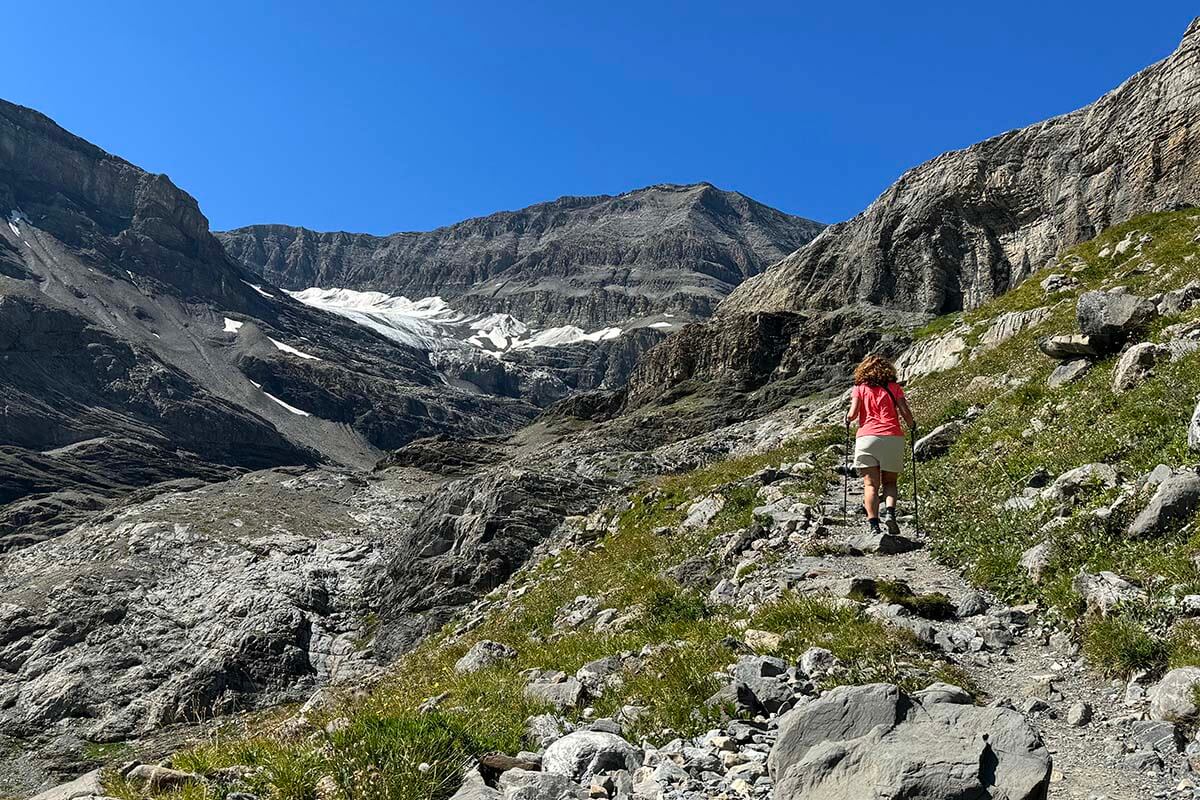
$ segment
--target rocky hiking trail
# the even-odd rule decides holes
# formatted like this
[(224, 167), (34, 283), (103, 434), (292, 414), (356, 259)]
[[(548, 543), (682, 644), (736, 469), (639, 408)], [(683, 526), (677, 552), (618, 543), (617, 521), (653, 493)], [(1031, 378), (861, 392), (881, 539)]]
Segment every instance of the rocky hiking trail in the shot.
[[(1054, 762), (1048, 796), (1051, 800), (1129, 800), (1159, 797), (1194, 797), (1194, 786), (1178, 753), (1173, 724), (1146, 720), (1145, 689), (1136, 683), (1115, 686), (1088, 669), (1070, 637), (1041, 627), (1034, 607), (1009, 608), (977, 591), (958, 571), (937, 562), (927, 549), (926, 531), (915, 531), (911, 514), (899, 516), (901, 539), (889, 543), (901, 552), (864, 552), (860, 554), (831, 552), (852, 541), (859, 548), (870, 539), (862, 507), (861, 479), (850, 478), (845, 522), (842, 517), (843, 483), (837, 476), (821, 500), (826, 556), (804, 555), (804, 548), (790, 546), (778, 562), (755, 572), (754, 582), (764, 587), (786, 585), (804, 594), (843, 596), (870, 583), (903, 581), (916, 596), (944, 594), (954, 602), (956, 620), (927, 620), (902, 607), (881, 601), (869, 613), (912, 630), (919, 639), (944, 650), (979, 693), (975, 701), (1019, 710), (1042, 739)], [(907, 473), (902, 479), (900, 508), (911, 508), (911, 479)]]

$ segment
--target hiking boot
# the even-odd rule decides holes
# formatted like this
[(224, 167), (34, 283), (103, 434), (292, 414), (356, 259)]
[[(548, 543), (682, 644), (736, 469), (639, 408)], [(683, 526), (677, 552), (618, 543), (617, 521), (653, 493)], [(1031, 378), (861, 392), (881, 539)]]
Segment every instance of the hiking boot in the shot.
[(900, 527), (897, 521), (894, 508), (887, 508), (884, 513), (884, 520), (888, 533), (894, 536), (899, 536), (901, 533)]
[(877, 534), (881, 533), (880, 520), (877, 518), (871, 518), (867, 520), (871, 534)]

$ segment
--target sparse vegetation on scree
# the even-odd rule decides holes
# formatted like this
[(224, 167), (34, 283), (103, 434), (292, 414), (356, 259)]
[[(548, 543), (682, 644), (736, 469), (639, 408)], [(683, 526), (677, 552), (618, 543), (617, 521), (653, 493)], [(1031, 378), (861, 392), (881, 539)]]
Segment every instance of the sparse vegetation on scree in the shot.
[[(1003, 511), (998, 506), (1023, 490), (1038, 470), (1051, 478), (1086, 463), (1102, 462), (1115, 466), (1124, 482), (1133, 482), (1160, 463), (1175, 468), (1194, 465), (1198, 458), (1186, 448), (1188, 423), (1200, 391), (1200, 352), (1155, 364), (1152, 375), (1131, 390), (1117, 395), (1111, 388), (1117, 355), (1098, 362), (1082, 379), (1056, 388), (1046, 386), (1055, 362), (1037, 350), (1039, 338), (1076, 332), (1076, 300), (1083, 291), (1123, 286), (1142, 297), (1179, 288), (1200, 278), (1200, 211), (1188, 210), (1138, 217), (1062, 254), (1056, 264), (1040, 271), (1010, 293), (978, 309), (938, 320), (920, 334), (930, 336), (955, 331), (971, 346), (1001, 313), (1050, 306), (1048, 319), (989, 350), (976, 350), (960, 366), (913, 381), (909, 394), (926, 430), (960, 416), (972, 405), (983, 408), (946, 455), (920, 467), (922, 488), (928, 500), (922, 520), (938, 557), (963, 569), (972, 580), (1010, 600), (1037, 600), (1081, 632), (1086, 654), (1099, 669), (1118, 676), (1138, 670), (1200, 663), (1200, 648), (1190, 623), (1172, 625), (1177, 599), (1200, 590), (1200, 575), (1193, 557), (1200, 551), (1200, 539), (1194, 520), (1162, 535), (1136, 541), (1123, 533), (1130, 521), (1147, 503), (1153, 490), (1144, 490), (1107, 514), (1122, 488), (1085, 488), (1070, 509), (1048, 501), (1026, 511)], [(1109, 617), (1087, 616), (1073, 582), (1080, 571), (1111, 571), (1145, 588), (1149, 600), (1116, 609)], [(1036, 584), (1019, 564), (1023, 552), (1041, 542), (1050, 542), (1050, 560)], [(1156, 319), (1143, 338), (1159, 342), (1165, 326), (1200, 318), (1200, 309)], [(1048, 295), (1039, 282), (1055, 271), (1073, 277), (1079, 285)], [(1142, 243), (1119, 253), (1115, 245), (1128, 238)]]
[[(715, 536), (749, 524), (756, 491), (737, 482), (759, 469), (810, 454), (818, 462), (798, 489), (813, 499), (825, 490), (842, 432), (825, 428), (781, 450), (719, 463), (645, 486), (609, 519), (609, 533), (588, 548), (565, 549), (523, 570), (492, 597), (481, 624), (464, 633), (459, 619), (393, 666), (387, 678), (365, 696), (341, 698), (314, 711), (304, 735), (286, 734), (277, 714), (173, 756), (172, 766), (203, 774), (233, 766), (257, 766), (246, 787), (265, 797), (302, 800), (317, 797), (317, 780), (331, 775), (341, 796), (446, 798), (456, 787), (463, 763), (484, 751), (521, 751), (527, 718), (548, 709), (524, 697), (525, 669), (573, 671), (596, 658), (653, 646), (645, 666), (594, 703), (596, 716), (616, 715), (626, 705), (642, 707), (631, 734), (661, 736), (703, 731), (720, 710), (705, 710), (704, 701), (720, 687), (713, 675), (734, 660), (723, 639), (751, 627), (783, 635), (778, 654), (793, 659), (811, 645), (827, 647), (854, 668), (842, 681), (907, 680), (897, 663), (922, 664), (936, 674), (939, 663), (906, 632), (870, 619), (853, 606), (789, 593), (751, 614), (708, 605), (704, 596), (663, 576), (664, 569), (702, 552)], [(1149, 379), (1120, 396), (1109, 389), (1116, 357), (1100, 362), (1081, 380), (1055, 389), (1045, 386), (1054, 362), (1037, 351), (1038, 338), (1075, 331), (1075, 299), (1084, 290), (1121, 285), (1146, 296), (1200, 279), (1200, 212), (1184, 211), (1139, 217), (1061, 255), (1058, 266), (1042, 271), (1005, 296), (974, 311), (935, 320), (918, 337), (959, 333), (972, 348), (997, 315), (1050, 305), (1049, 318), (989, 350), (979, 349), (957, 367), (912, 381), (908, 392), (926, 430), (981, 406), (947, 454), (921, 465), (922, 521), (935, 555), (1009, 601), (1037, 600), (1065, 625), (1075, 627), (1087, 656), (1099, 669), (1115, 674), (1200, 663), (1200, 624), (1176, 621), (1175, 598), (1200, 589), (1200, 572), (1193, 561), (1200, 539), (1194, 520), (1164, 535), (1134, 542), (1122, 535), (1125, 526), (1149, 498), (1145, 492), (1108, 514), (1093, 513), (1111, 504), (1120, 488), (1085, 490), (1068, 510), (1044, 502), (1023, 513), (999, 510), (1039, 470), (1052, 477), (1090, 461), (1112, 463), (1129, 482), (1163, 462), (1175, 468), (1195, 462), (1186, 445), (1187, 424), (1200, 388), (1200, 353), (1157, 365)], [(1111, 570), (1143, 585), (1146, 601), (1117, 607), (1105, 617), (1086, 615), (1072, 582), (1080, 570)], [(599, 596), (608, 607), (634, 610), (632, 621), (614, 633), (555, 631), (554, 619), (565, 603), (580, 595)], [(476, 642), (487, 639), (511, 646), (518, 656), (474, 673), (457, 674), (452, 665)], [(915, 595), (902, 583), (881, 583), (877, 592), (934, 618), (950, 602), (942, 595)], [(685, 530), (678, 526), (690, 502), (714, 491), (726, 497), (724, 508), (707, 528)], [(1050, 541), (1052, 557), (1036, 584), (1019, 564), (1023, 552), (1041, 541)], [(1079, 285), (1048, 296), (1038, 282), (1053, 270), (1068, 273)], [(1153, 237), (1138, 250), (1112, 256), (1113, 246), (1133, 231)], [(189, 800), (212, 796), (213, 785), (193, 785), (167, 794)], [(1199, 310), (1156, 322), (1146, 336), (1158, 336), (1166, 325), (1200, 316)], [(114, 778), (109, 791), (127, 799), (139, 793)], [(433, 712), (418, 711), (424, 700), (445, 696)]]
[[(817, 460), (807, 479), (792, 488), (812, 501), (823, 491), (837, 454), (825, 448), (840, 439), (841, 429), (820, 431), (779, 451), (720, 462), (686, 475), (665, 478), (643, 488), (613, 520), (612, 530), (589, 549), (568, 549), (520, 572), (497, 593), (482, 625), (455, 637), (456, 621), (391, 667), (390, 677), (363, 698), (346, 698), (310, 714), (311, 727), (299, 736), (284, 735), (277, 716), (264, 717), (250, 732), (214, 734), (209, 742), (172, 756), (173, 767), (206, 775), (230, 766), (258, 767), (247, 788), (266, 797), (300, 800), (313, 797), (318, 779), (332, 775), (340, 791), (353, 798), (443, 798), (454, 792), (469, 757), (492, 751), (515, 753), (526, 747), (526, 719), (550, 709), (523, 697), (524, 669), (559, 670), (571, 674), (590, 661), (624, 651), (659, 645), (640, 670), (592, 704), (596, 716), (612, 716), (627, 704), (641, 707), (632, 735), (696, 734), (708, 728), (721, 709), (705, 709), (705, 701), (721, 687), (715, 676), (737, 657), (722, 640), (748, 627), (783, 635), (776, 655), (794, 659), (811, 646), (825, 647), (854, 667), (841, 682), (890, 681), (908, 684), (901, 665), (926, 664), (926, 673), (941, 674), (939, 664), (907, 631), (882, 625), (853, 606), (788, 593), (749, 616), (732, 608), (708, 606), (703, 595), (661, 575), (665, 569), (701, 552), (716, 535), (750, 524), (756, 490), (736, 484), (757, 470), (812, 453)], [(600, 597), (608, 607), (636, 612), (632, 622), (616, 633), (556, 632), (553, 620), (565, 603), (580, 595)], [(507, 644), (519, 653), (516, 658), (470, 674), (456, 674), (454, 664), (474, 643), (485, 639)], [(727, 499), (724, 508), (707, 528), (687, 530), (678, 527), (686, 508), (698, 498), (716, 490)], [(194, 785), (163, 796), (211, 797), (213, 787)], [(108, 782), (110, 792), (127, 799), (141, 795), (116, 777)], [(445, 694), (436, 711), (419, 713), (423, 701)], [(655, 532), (669, 525), (670, 535)]]

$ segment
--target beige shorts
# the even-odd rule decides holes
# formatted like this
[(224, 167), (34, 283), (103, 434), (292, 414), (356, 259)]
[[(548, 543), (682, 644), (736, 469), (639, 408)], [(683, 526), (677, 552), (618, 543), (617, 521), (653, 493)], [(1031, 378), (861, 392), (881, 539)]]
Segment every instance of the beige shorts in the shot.
[(877, 467), (886, 472), (902, 472), (905, 460), (905, 448), (906, 440), (904, 436), (868, 436), (856, 437), (853, 467), (860, 470)]

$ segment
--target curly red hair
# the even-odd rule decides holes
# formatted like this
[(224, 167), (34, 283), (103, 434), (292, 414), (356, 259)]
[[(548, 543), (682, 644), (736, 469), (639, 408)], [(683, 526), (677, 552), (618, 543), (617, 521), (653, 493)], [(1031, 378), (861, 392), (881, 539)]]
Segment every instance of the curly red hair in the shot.
[(856, 368), (854, 372), (854, 384), (866, 384), (876, 386), (886, 386), (890, 383), (897, 382), (897, 371), (893, 364), (882, 356), (872, 354), (865, 357)]

